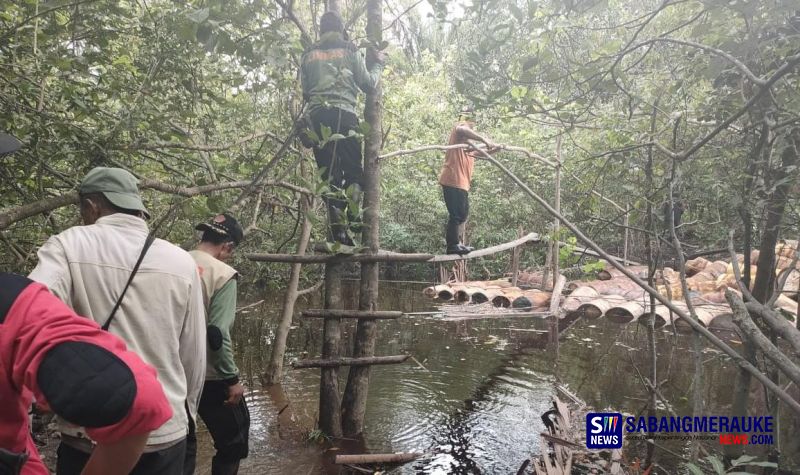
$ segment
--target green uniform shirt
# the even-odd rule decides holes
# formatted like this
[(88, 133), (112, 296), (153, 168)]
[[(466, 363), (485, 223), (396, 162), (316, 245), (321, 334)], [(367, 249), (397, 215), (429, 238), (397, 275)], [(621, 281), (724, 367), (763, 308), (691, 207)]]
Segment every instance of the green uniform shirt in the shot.
[(320, 42), (311, 47), (302, 57), (301, 78), (304, 98), (308, 101), (308, 112), (324, 108), (336, 108), (356, 114), (357, 97), (359, 90), (367, 92), (375, 88), (379, 80), (383, 66), (377, 62), (367, 69), (364, 58), (351, 43), (344, 41), (340, 33), (329, 32), (321, 35)]
[(238, 377), (239, 371), (234, 360), (230, 330), (234, 323), (237, 301), (237, 280), (233, 277), (212, 296), (208, 310), (208, 325), (218, 328), (222, 335), (222, 344), (217, 350), (209, 346), (207, 355), (209, 367), (213, 369), (219, 379), (228, 380)]

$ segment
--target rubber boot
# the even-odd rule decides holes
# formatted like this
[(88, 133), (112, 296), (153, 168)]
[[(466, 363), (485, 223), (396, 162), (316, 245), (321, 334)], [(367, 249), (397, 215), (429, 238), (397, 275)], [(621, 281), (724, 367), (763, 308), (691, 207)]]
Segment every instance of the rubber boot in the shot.
[(346, 213), (344, 210), (344, 204), (338, 200), (328, 199), (328, 210), (330, 229), (330, 242), (338, 242), (343, 245), (349, 246), (353, 246), (353, 242), (347, 234)]
[(211, 471), (212, 475), (237, 475), (240, 463), (240, 461), (238, 460), (234, 462), (227, 462), (219, 460), (215, 456), (212, 460), (212, 469)]
[[(473, 247), (461, 244), (459, 244), (461, 247), (462, 253), (465, 254), (472, 252), (474, 249)], [(458, 236), (464, 236), (465, 234), (465, 223), (461, 223), (459, 226), (458, 231)]]
[[(355, 236), (360, 236), (363, 230), (361, 213), (353, 213), (348, 206), (348, 215), (350, 230)], [(349, 188), (350, 200), (358, 205), (358, 210), (362, 210), (362, 202), (364, 193), (360, 184), (352, 184)]]
[(456, 254), (461, 255), (469, 253), (472, 249), (462, 245), (460, 242), (459, 237), (460, 225), (456, 223), (448, 221), (446, 228), (446, 254)]

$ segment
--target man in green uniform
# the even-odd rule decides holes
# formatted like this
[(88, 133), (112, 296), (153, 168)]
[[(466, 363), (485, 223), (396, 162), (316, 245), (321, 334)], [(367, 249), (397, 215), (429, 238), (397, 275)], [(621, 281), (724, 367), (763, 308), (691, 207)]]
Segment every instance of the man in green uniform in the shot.
[[(347, 209), (347, 201), (341, 195), (346, 192), (350, 200), (360, 206), (363, 174), (361, 142), (349, 133), (357, 131), (359, 126), (356, 107), (359, 90), (366, 92), (373, 90), (379, 81), (383, 65), (383, 54), (369, 47), (366, 61), (351, 42), (345, 40), (343, 21), (337, 12), (325, 12), (320, 21), (320, 41), (312, 46), (302, 57), (301, 76), (303, 95), (306, 102), (310, 125), (319, 140), (312, 149), (323, 179), (327, 181), (333, 196), (326, 198), (331, 230), (330, 240), (353, 246), (346, 222), (357, 220), (357, 214)], [(329, 129), (331, 134), (340, 134), (345, 137), (338, 140), (323, 141), (323, 127)]]
[[(248, 447), (250, 418), (244, 395), (244, 388), (239, 379), (239, 371), (234, 361), (230, 331), (234, 322), (237, 303), (237, 271), (225, 263), (233, 255), (235, 248), (243, 239), (243, 231), (236, 219), (227, 214), (219, 214), (206, 223), (199, 224), (195, 229), (203, 231), (200, 244), (190, 254), (196, 261), (202, 284), (204, 302), (207, 312), (207, 326), (208, 354), (206, 379), (199, 405), (198, 413), (208, 428), (217, 451), (212, 460), (212, 475), (233, 475), (238, 473), (240, 460), (247, 457)], [(196, 448), (195, 431), (191, 431), (190, 438), (191, 450), (187, 450), (186, 475), (194, 472)]]

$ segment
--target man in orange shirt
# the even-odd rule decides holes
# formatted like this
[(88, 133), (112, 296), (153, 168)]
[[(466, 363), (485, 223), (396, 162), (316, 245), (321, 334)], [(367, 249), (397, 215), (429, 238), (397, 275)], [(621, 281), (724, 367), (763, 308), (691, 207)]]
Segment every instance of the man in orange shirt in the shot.
[[(460, 239), (460, 231), (469, 214), (469, 194), (470, 184), (474, 168), (475, 152), (468, 151), (464, 148), (454, 148), (446, 151), (445, 160), (439, 179), (449, 216), (446, 228), (446, 253), (463, 255), (471, 252), (474, 248), (461, 244)], [(451, 131), (448, 145), (463, 144), (469, 144), (471, 140), (483, 142), (486, 146), (488, 154), (496, 151), (497, 147), (493, 142), (473, 131), (474, 122), (471, 121), (473, 113), (472, 109), (466, 108), (461, 112), (459, 121)]]

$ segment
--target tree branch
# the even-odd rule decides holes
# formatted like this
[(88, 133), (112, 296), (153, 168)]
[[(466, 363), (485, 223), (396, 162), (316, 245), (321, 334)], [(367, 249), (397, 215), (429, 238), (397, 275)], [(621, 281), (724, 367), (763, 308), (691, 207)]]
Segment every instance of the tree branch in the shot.
[[(39, 214), (72, 204), (77, 204), (79, 200), (78, 191), (71, 191), (61, 195), (36, 201), (25, 205), (0, 209), (0, 230), (7, 228), (14, 223)], [(191, 197), (228, 189), (243, 188), (253, 185), (253, 181), (247, 180), (188, 187), (179, 186), (150, 179), (141, 179), (140, 184), (140, 189), (149, 189), (186, 197)], [(292, 191), (309, 195), (313, 195), (312, 191), (300, 186), (285, 182), (264, 181), (258, 186), (263, 187), (273, 186), (285, 188)]]
[(773, 344), (759, 329), (750, 317), (747, 308), (739, 295), (734, 293), (729, 289), (725, 289), (725, 296), (733, 312), (733, 321), (747, 336), (750, 341), (787, 376), (797, 385), (800, 386), (800, 368), (796, 365)]

